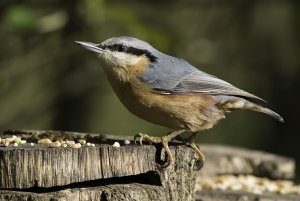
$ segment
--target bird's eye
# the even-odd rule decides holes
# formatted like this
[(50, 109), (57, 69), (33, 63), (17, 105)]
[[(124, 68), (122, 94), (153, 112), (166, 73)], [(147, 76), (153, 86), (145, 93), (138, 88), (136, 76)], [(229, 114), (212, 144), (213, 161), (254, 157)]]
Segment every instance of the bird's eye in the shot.
[(127, 48), (123, 45), (118, 45), (117, 47), (117, 51), (120, 52), (124, 52), (126, 49)]
[(97, 47), (104, 49), (106, 48), (106, 46), (99, 44), (98, 43)]

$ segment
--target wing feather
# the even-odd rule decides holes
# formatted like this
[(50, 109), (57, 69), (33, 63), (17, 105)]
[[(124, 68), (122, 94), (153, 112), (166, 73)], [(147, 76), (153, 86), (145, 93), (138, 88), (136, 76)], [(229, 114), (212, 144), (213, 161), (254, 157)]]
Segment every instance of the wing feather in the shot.
[(190, 92), (199, 93), (204, 93), (214, 95), (225, 95), (243, 97), (259, 103), (265, 102), (267, 102), (262, 99), (254, 95), (240, 89), (234, 86), (227, 82), (216, 77), (198, 70), (191, 73), (183, 77), (174, 88), (170, 89), (170, 92), (177, 93), (186, 93)]
[(184, 60), (160, 53), (157, 57), (161, 59), (159, 59), (153, 64), (151, 63), (147, 69), (139, 78), (140, 81), (148, 85), (158, 93), (164, 94), (177, 93), (204, 93), (214, 95), (224, 95), (241, 97), (261, 104), (267, 102), (262, 99), (254, 95), (240, 89), (234, 86), (229, 83), (214, 76), (201, 71), (190, 64)]

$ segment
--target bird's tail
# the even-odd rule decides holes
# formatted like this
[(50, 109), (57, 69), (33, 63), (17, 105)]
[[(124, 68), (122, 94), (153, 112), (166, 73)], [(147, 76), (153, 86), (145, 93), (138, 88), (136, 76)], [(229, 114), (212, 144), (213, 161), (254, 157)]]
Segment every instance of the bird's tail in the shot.
[(284, 122), (284, 120), (280, 115), (273, 111), (269, 109), (257, 104), (243, 98), (238, 97), (226, 96), (219, 96), (218, 98), (219, 102), (219, 106), (224, 110), (222, 111), (229, 112), (234, 110), (243, 109), (250, 110), (259, 112), (264, 113), (276, 119), (281, 122)]
[(251, 110), (256, 111), (267, 114), (268, 115), (276, 119), (281, 122), (285, 122), (284, 121), (283, 117), (282, 117), (277, 113), (267, 108), (261, 106), (255, 105), (256, 106), (252, 108), (248, 108)]

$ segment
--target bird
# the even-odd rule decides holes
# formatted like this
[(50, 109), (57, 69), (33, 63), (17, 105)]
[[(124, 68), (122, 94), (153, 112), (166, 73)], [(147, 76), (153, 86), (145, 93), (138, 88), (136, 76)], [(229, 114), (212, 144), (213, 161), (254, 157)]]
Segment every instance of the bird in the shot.
[(250, 110), (267, 114), (281, 122), (284, 122), (283, 118), (278, 114), (264, 106), (266, 101), (250, 93), (240, 89), (229, 83), (215, 76), (204, 72), (195, 67), (183, 59), (168, 55), (159, 51), (148, 43), (137, 38), (126, 36), (119, 36), (110, 38), (100, 43), (95, 43), (79, 41), (74, 41), (79, 45), (97, 54), (104, 71), (113, 90), (119, 99), (128, 110), (135, 115), (149, 122), (172, 129), (172, 132), (155, 137), (147, 134), (139, 133), (134, 138), (140, 138), (140, 142), (144, 141), (154, 143), (161, 144), (166, 152), (166, 163), (162, 166), (167, 167), (174, 163), (174, 159), (169, 147), (168, 142), (179, 135), (184, 132), (193, 133), (185, 141), (187, 145), (194, 149), (200, 161), (204, 164), (205, 157), (195, 143), (197, 132), (212, 128), (219, 120), (225, 118), (225, 114), (237, 110)]

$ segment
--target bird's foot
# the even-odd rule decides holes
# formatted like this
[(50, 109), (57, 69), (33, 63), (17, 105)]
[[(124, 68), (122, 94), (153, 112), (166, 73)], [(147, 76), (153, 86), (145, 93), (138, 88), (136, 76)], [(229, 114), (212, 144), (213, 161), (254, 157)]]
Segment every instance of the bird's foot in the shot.
[(202, 168), (204, 164), (205, 158), (204, 154), (201, 152), (199, 148), (195, 143), (197, 133), (193, 133), (191, 136), (186, 139), (182, 139), (182, 137), (180, 140), (193, 149), (194, 149), (195, 152), (198, 157), (198, 158), (201, 163), (199, 170), (200, 169)]
[(166, 162), (161, 166), (166, 167), (167, 167), (171, 165), (174, 161), (174, 159), (168, 145), (168, 141), (171, 140), (167, 137), (169, 136), (158, 137), (150, 136), (146, 134), (144, 134), (140, 133), (136, 135), (134, 140), (136, 144), (136, 139), (139, 138), (139, 141), (142, 146), (142, 141), (145, 141), (151, 143), (158, 144), (162, 144), (162, 145), (166, 152), (167, 156)]
[(139, 141), (140, 145), (143, 145), (143, 141), (145, 141), (149, 143), (153, 143), (156, 144), (161, 143), (161, 137), (157, 137), (146, 135), (148, 134), (138, 133), (139, 134), (135, 135), (134, 140), (135, 144), (137, 144), (137, 140), (139, 137)]
[(134, 142), (136, 143), (137, 138), (139, 138), (139, 141), (142, 146), (142, 141), (145, 141), (151, 143), (158, 144), (162, 144), (162, 146), (165, 150), (167, 156), (166, 161), (162, 166), (165, 167), (165, 168), (170, 166), (174, 161), (174, 159), (170, 150), (168, 143), (171, 139), (175, 137), (181, 133), (185, 131), (184, 130), (180, 130), (178, 131), (174, 131), (167, 135), (162, 137), (158, 137), (150, 136), (149, 135), (140, 133), (138, 134), (134, 137)]

